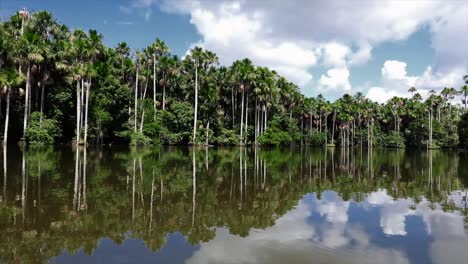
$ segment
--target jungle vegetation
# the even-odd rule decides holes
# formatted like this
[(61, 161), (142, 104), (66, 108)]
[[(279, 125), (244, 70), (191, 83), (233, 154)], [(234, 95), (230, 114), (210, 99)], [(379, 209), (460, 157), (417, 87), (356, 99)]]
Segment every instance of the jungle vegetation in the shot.
[[(219, 66), (217, 54), (195, 46), (183, 59), (171, 53), (164, 41), (158, 39), (142, 50), (132, 50), (124, 41), (115, 47), (106, 47), (101, 34), (94, 30), (71, 29), (60, 23), (47, 10), (33, 13), (22, 10), (0, 23), (0, 116), (3, 142), (19, 142), (43, 145), (55, 143), (94, 144), (125, 143), (135, 145), (163, 144), (230, 145), (286, 145), (291, 144), (361, 146), (452, 148), (461, 146), (468, 147), (468, 117), (467, 113), (468, 76), (463, 77), (467, 85), (460, 87), (441, 87), (441, 93), (432, 90), (425, 100), (415, 87), (408, 87), (411, 98), (394, 97), (384, 104), (373, 102), (360, 93), (353, 95), (346, 94), (334, 102), (329, 102), (321, 95), (309, 98), (301, 94), (299, 87), (269, 68), (256, 66), (248, 59), (237, 60), (229, 66)], [(456, 102), (461, 97), (462, 105)]]

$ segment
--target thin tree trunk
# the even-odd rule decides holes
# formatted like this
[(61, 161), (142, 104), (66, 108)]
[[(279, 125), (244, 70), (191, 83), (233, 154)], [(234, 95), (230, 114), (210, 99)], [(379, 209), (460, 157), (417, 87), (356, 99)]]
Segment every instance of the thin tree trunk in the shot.
[(264, 127), (264, 131), (266, 134), (267, 128), (268, 113), (267, 111), (268, 111), (267, 107), (265, 107), (265, 108), (265, 117), (264, 122), (265, 122)]
[(27, 72), (27, 79), (25, 91), (25, 104), (24, 111), (23, 130), (23, 139), (25, 142), (26, 138), (26, 134), (28, 122), (28, 118), (29, 100), (29, 94), (31, 83), (31, 78), (30, 74), (31, 70), (30, 64), (28, 61)]
[(244, 143), (245, 144), (247, 144), (248, 130), (248, 115), (249, 105), (249, 101), (248, 92), (246, 95), (246, 104), (245, 108), (246, 106), (245, 115), (245, 131), (244, 136), (245, 134)]
[(138, 67), (137, 65), (136, 72), (136, 82), (135, 86), (134, 103), (134, 132), (137, 132), (138, 108), (138, 82), (139, 82), (138, 78), (139, 76)]
[(80, 117), (81, 117), (80, 122), (80, 130), (82, 130), (84, 125), (84, 112), (83, 114), (85, 100), (84, 99), (85, 86), (84, 83), (84, 78), (82, 78), (81, 81), (81, 95), (80, 104), (81, 102), (80, 109), (81, 110)]
[(334, 138), (335, 128), (336, 112), (334, 111), (333, 115), (332, 130), (331, 140), (331, 144), (334, 145)]
[[(143, 133), (143, 128), (145, 116), (145, 112), (144, 101), (143, 102), (142, 108), (143, 107), (142, 111), (142, 115), (140, 123), (140, 133)], [(147, 90), (148, 84), (149, 76), (148, 76), (144, 91), (142, 97), (143, 101), (146, 97)]]
[(197, 123), (198, 105), (198, 65), (195, 65), (195, 94), (194, 98), (195, 102), (194, 111), (194, 117), (193, 132), (193, 136), (192, 143), (195, 144), (196, 144), (196, 135)]
[(6, 102), (6, 112), (4, 129), (3, 144), (4, 145), (8, 144), (7, 143), (9, 123), (10, 104), (10, 89), (11, 88), (7, 87)]
[(45, 85), (43, 81), (41, 84), (41, 93), (40, 110), (40, 124), (42, 124), (43, 118), (44, 101), (45, 91)]
[(162, 109), (165, 110), (165, 100), (166, 102), (165, 97), (166, 85), (164, 85), (163, 88), (163, 100)]
[(28, 118), (29, 118), (31, 113), (32, 97), (32, 79), (30, 82), (29, 89), (28, 104)]
[(257, 98), (255, 101), (255, 137), (254, 142), (255, 140), (255, 145), (259, 144), (258, 143), (258, 128), (259, 130), (258, 125), (258, 109)]
[(81, 81), (77, 80), (76, 95), (76, 103), (77, 115), (76, 120), (77, 118), (76, 129), (76, 145), (79, 145), (80, 141), (80, 128), (81, 112), (80, 105), (81, 107), (80, 96), (80, 82)]
[(239, 142), (242, 146), (243, 142), (243, 133), (244, 117), (244, 96), (245, 88), (244, 86), (242, 92), (241, 109), (241, 113), (240, 130), (240, 142)]
[(231, 106), (232, 110), (232, 128), (234, 128), (235, 120), (235, 112), (234, 105), (235, 107), (234, 98), (234, 89), (231, 89), (231, 104), (232, 108)]
[(258, 116), (259, 122), (259, 129), (260, 133), (258, 134), (263, 134), (264, 130), (263, 129), (263, 123), (264, 125), (263, 118), (264, 117), (263, 110), (263, 106), (260, 106), (259, 111), (258, 109), (259, 114), (259, 118)]
[(325, 114), (325, 146), (329, 145), (328, 144), (328, 135), (327, 120), (327, 114)]
[(84, 120), (85, 118), (84, 125), (84, 145), (87, 145), (88, 124), (88, 115), (89, 97), (91, 82), (91, 80), (89, 80), (89, 82), (86, 86), (86, 96), (85, 101), (86, 99), (85, 106), (85, 115)]
[(154, 53), (153, 55), (153, 102), (154, 114), (153, 119), (156, 119), (156, 87), (157, 83), (156, 68), (156, 57)]

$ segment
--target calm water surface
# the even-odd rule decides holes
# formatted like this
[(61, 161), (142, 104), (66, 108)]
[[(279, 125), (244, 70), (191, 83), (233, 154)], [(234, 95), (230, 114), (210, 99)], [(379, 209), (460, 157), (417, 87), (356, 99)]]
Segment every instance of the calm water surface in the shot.
[(168, 263), (206, 264), (215, 263), (299, 263), (468, 263), (468, 218), (466, 197), (468, 192), (468, 152), (390, 150), (357, 150), (294, 148), (279, 149), (199, 148), (166, 147), (151, 149), (104, 148), (75, 151), (71, 149), (28, 149), (24, 151), (11, 147), (2, 150), (3, 163), (0, 169), (0, 263)]

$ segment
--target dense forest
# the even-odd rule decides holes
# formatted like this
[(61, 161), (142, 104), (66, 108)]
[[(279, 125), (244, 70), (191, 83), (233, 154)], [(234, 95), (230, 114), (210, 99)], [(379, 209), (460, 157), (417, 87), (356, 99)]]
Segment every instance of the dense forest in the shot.
[[(394, 97), (385, 104), (375, 103), (360, 93), (353, 95), (346, 94), (333, 103), (320, 96), (309, 98), (300, 93), (300, 88), (269, 68), (254, 66), (249, 59), (236, 61), (228, 67), (219, 65), (217, 56), (212, 52), (195, 46), (184, 58), (171, 54), (168, 46), (158, 38), (145, 49), (133, 51), (124, 41), (112, 49), (103, 44), (103, 36), (94, 30), (84, 31), (80, 29), (71, 30), (65, 25), (61, 24), (47, 11), (31, 13), (21, 10), (0, 24), (0, 84), (1, 88), (0, 115), (3, 132), (3, 142), (19, 142), (40, 145), (57, 143), (94, 144), (126, 143), (134, 145), (165, 144), (250, 145), (270, 145), (299, 144), (318, 145), (403, 147), (407, 146), (437, 148), (468, 147), (468, 116), (467, 112), (468, 76), (463, 77), (467, 85), (460, 87), (441, 87), (441, 93), (432, 90), (424, 100), (415, 87), (408, 87), (411, 98)], [(461, 106), (453, 101), (463, 98)]]

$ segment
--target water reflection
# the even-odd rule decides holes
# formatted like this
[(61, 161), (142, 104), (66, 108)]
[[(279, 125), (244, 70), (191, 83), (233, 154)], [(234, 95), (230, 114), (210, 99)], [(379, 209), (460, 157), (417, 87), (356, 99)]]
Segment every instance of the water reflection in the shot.
[(222, 149), (165, 147), (156, 149), (69, 149), (60, 151), (51, 149), (19, 149), (3, 147), (3, 179), (0, 200), (0, 262), (90, 262), (95, 263), (110, 262), (147, 263), (157, 261), (176, 263), (306, 263), (313, 261), (331, 263), (461, 263), (468, 258), (468, 218), (466, 198), (468, 191), (468, 154), (461, 152), (390, 150), (356, 150), (294, 148), (290, 149)]

